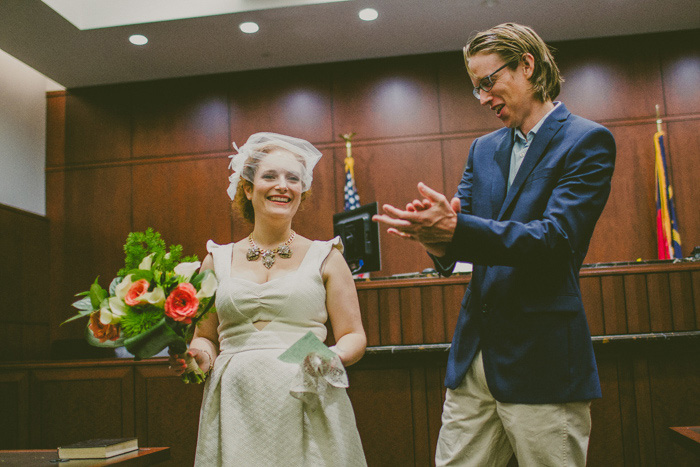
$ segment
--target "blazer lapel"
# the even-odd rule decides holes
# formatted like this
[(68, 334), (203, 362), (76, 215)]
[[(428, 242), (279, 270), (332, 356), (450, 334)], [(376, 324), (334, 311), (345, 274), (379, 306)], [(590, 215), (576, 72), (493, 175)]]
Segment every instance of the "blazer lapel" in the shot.
[(491, 196), (492, 210), (493, 219), (500, 210), (506, 195), (507, 182), (509, 171), (511, 154), (513, 145), (513, 129), (505, 134), (499, 143), (494, 154), (494, 161), (498, 169), (493, 171)]
[(537, 133), (525, 156), (521, 165), (502, 205), (499, 213), (496, 219), (500, 221), (505, 213), (520, 193), (523, 183), (542, 158), (548, 145), (554, 136), (561, 128), (569, 113), (563, 104), (559, 104), (559, 108), (554, 112), (540, 128)]

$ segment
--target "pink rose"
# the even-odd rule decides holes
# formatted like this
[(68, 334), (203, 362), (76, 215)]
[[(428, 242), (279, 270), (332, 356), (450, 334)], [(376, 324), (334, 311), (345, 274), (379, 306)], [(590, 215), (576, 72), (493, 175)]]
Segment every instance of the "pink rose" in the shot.
[(124, 300), (127, 305), (132, 306), (138, 305), (143, 301), (138, 299), (148, 291), (149, 283), (146, 279), (142, 279), (133, 283), (129, 288)]
[(196, 289), (191, 283), (181, 283), (174, 289), (166, 299), (164, 307), (166, 315), (176, 321), (183, 322), (187, 324), (191, 323), (191, 318), (195, 316), (198, 310), (199, 302), (196, 296)]

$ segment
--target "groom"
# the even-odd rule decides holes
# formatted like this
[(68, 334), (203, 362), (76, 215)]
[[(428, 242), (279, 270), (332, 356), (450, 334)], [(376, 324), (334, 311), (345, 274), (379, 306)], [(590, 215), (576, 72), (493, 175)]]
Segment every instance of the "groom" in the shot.
[(375, 220), (388, 226), (391, 234), (422, 243), (443, 275), (450, 275), (457, 260), (474, 263), (471, 281), (463, 299), (449, 355), (445, 382), (447, 391), (436, 455), (436, 465), (506, 465), (514, 452), (520, 465), (585, 465), (591, 425), (590, 400), (602, 397), (595, 360), (577, 278), (595, 226), (608, 198), (615, 157), (615, 144), (611, 133), (602, 126), (571, 114), (561, 102), (555, 102), (562, 80), (549, 48), (532, 29), (508, 22), (477, 34), (463, 50), (475, 97), (502, 121), (504, 128), (474, 140), (456, 196), (451, 200), (421, 183), (417, 186), (422, 198), (408, 203), (404, 211), (387, 204)]

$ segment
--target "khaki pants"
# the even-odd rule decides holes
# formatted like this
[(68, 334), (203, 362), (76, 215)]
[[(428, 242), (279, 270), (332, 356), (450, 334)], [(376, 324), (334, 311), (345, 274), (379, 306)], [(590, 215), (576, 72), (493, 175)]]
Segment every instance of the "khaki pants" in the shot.
[(448, 389), (442, 415), (442, 424), (436, 449), (436, 466), (505, 466), (514, 452), (520, 467), (537, 466), (585, 466), (591, 425), (590, 412), (590, 401), (555, 404), (522, 404), (502, 403), (494, 399), (487, 386), (481, 353), (479, 351), (459, 388), (454, 390)]

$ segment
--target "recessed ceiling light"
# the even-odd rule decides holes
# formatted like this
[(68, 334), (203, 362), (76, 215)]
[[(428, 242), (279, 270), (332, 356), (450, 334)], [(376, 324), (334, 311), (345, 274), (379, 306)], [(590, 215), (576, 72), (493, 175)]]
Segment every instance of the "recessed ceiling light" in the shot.
[(378, 11), (372, 8), (367, 8), (360, 11), (359, 14), (360, 19), (364, 20), (365, 21), (372, 21), (378, 18)]
[(135, 45), (144, 45), (148, 42), (148, 38), (140, 34), (130, 35), (129, 40), (130, 42)]
[(259, 26), (254, 22), (244, 22), (239, 25), (240, 30), (245, 33), (251, 34), (256, 32), (259, 30)]

